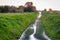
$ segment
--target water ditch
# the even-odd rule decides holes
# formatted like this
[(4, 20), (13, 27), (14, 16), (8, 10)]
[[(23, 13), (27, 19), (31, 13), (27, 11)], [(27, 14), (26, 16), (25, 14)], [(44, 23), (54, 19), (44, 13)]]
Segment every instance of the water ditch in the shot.
[[(41, 12), (39, 12), (39, 14), (37, 18), (34, 23), (29, 26), (22, 34), (20, 38), (20, 39), (17, 40), (51, 40), (45, 33), (45, 32), (41, 26), (40, 29), (41, 30), (42, 30), (37, 36), (36, 33), (39, 26), (42, 14), (41, 16)], [(36, 36), (35, 37), (35, 35), (36, 35)], [(39, 38), (39, 36), (40, 36), (40, 37)]]

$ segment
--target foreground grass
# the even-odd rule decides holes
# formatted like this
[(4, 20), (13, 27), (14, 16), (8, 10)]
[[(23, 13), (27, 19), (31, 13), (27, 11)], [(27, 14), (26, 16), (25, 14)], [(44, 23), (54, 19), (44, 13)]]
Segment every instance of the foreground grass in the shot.
[(20, 14), (9, 14), (11, 13), (7, 14), (0, 14), (0, 40), (17, 40), (21, 35), (24, 30), (35, 20), (38, 14), (33, 12), (32, 13), (28, 13)]
[(60, 13), (55, 13), (43, 12), (42, 15), (42, 26), (44, 27), (46, 34), (50, 37), (51, 37), (52, 40), (60, 40)]

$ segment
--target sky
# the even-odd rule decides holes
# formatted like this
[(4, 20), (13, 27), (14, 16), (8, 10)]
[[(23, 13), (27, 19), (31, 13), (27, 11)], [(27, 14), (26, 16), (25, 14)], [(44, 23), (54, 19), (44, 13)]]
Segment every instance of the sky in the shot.
[(0, 0), (0, 5), (8, 5), (12, 6), (10, 5), (18, 6), (23, 5), (27, 2), (33, 2), (34, 6), (36, 6), (37, 11), (38, 10), (42, 10), (46, 8), (47, 9), (52, 8), (54, 10), (60, 10), (60, 0)]

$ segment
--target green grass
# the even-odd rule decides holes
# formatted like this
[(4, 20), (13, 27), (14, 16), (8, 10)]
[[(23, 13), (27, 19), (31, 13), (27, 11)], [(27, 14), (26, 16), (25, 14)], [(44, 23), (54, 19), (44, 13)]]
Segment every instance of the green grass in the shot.
[(60, 40), (60, 13), (52, 13), (46, 12), (42, 12), (42, 18), (41, 22), (42, 20), (42, 25), (44, 28), (47, 35), (53, 40)]
[(27, 13), (21, 14), (17, 14), (11, 13), (13, 14), (8, 13), (4, 14), (0, 14), (0, 40), (17, 40), (21, 35), (24, 30), (35, 20), (38, 14), (33, 12), (31, 13)]

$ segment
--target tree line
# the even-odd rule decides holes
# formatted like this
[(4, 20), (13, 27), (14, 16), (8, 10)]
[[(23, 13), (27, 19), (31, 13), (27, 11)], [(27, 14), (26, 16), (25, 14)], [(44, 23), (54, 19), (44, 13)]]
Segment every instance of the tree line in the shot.
[(14, 6), (5, 6), (7, 5), (3, 6), (0, 6), (0, 13), (6, 13), (11, 12), (9, 13), (14, 13), (19, 12), (17, 13), (24, 12), (35, 12), (36, 11), (36, 7), (32, 5), (34, 4), (31, 2), (26, 2), (24, 6), (19, 6), (18, 8)]

